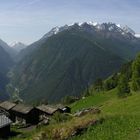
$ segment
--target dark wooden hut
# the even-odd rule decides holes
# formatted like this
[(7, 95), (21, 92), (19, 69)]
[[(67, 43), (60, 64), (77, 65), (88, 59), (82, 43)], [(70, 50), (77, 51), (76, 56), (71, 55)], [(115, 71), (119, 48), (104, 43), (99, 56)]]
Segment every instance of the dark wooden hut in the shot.
[(62, 110), (51, 105), (41, 105), (37, 107), (38, 111), (39, 109), (40, 111), (41, 116), (43, 114), (49, 117), (50, 116), (54, 115), (57, 111), (58, 112), (62, 113)]
[(12, 122), (6, 115), (2, 114), (0, 114), (0, 138), (7, 137), (10, 133), (10, 126)]
[(16, 122), (19, 122), (27, 124), (37, 124), (39, 121), (39, 110), (37, 108), (30, 106), (22, 104), (17, 104), (16, 106), (12, 108), (12, 111), (16, 117)]

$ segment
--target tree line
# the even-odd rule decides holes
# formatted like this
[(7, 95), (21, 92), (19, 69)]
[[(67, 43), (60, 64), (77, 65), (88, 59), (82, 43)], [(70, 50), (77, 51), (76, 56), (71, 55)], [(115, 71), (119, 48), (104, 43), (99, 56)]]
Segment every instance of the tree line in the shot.
[(123, 65), (118, 73), (114, 73), (113, 75), (109, 77), (105, 80), (100, 79), (100, 78), (95, 81), (92, 87), (92, 92), (88, 92), (91, 90), (89, 88), (89, 91), (84, 94), (87, 95), (88, 95), (93, 92), (93, 90), (97, 92), (103, 91), (107, 91), (112, 89), (117, 88), (117, 93), (118, 97), (125, 97), (131, 95), (132, 91), (136, 91), (135, 92), (140, 90), (140, 53), (139, 53), (134, 60), (127, 63)]

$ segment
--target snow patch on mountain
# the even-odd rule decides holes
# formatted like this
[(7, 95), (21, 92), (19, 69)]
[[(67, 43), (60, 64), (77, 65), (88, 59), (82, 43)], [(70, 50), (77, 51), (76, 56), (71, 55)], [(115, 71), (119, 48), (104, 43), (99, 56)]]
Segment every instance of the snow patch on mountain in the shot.
[(99, 24), (96, 22), (89, 21), (89, 22), (86, 23), (93, 26), (97, 26)]
[(57, 28), (54, 28), (54, 34), (57, 34), (59, 31), (59, 27), (55, 27)]
[(136, 33), (135, 36), (135, 37), (140, 38), (140, 34)]
[(27, 47), (28, 46), (23, 43), (16, 41), (10, 44), (10, 46), (18, 52)]
[(120, 24), (116, 24), (117, 27), (121, 28), (121, 25)]
[(8, 45), (11, 47), (13, 47), (20, 42), (16, 41), (14, 42), (13, 42), (10, 44)]
[(123, 27), (122, 26), (122, 30), (127, 33), (130, 33), (135, 36), (135, 32), (130, 28), (126, 25)]

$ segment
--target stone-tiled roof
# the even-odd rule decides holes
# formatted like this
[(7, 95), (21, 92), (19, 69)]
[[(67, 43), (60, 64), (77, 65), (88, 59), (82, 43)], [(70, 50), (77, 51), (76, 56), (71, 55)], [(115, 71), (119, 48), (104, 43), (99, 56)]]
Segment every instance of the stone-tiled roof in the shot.
[(15, 106), (16, 106), (16, 104), (9, 101), (5, 101), (1, 103), (0, 104), (0, 108), (7, 110), (7, 111), (11, 109)]
[(34, 107), (22, 104), (17, 104), (16, 106), (11, 109), (14, 111), (19, 112), (23, 114), (28, 114), (33, 108), (34, 110)]
[(46, 113), (51, 115), (57, 111), (58, 109), (59, 111), (59, 109), (53, 106), (49, 105), (41, 105), (36, 108)]

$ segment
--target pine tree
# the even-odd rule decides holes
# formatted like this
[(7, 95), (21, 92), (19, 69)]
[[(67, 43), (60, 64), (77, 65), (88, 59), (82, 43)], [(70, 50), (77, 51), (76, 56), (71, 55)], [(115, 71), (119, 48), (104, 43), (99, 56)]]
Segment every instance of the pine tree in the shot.
[(103, 80), (99, 78), (100, 79), (97, 79), (94, 83), (94, 87), (95, 91), (97, 91), (98, 92), (103, 90)]
[(132, 90), (136, 91), (140, 90), (140, 55), (139, 53), (132, 65), (132, 85), (131, 83)]
[(125, 97), (131, 94), (130, 93), (129, 81), (126, 75), (122, 74), (124, 75), (121, 75), (119, 80), (117, 90), (118, 88), (118, 96), (121, 97)]
[(110, 90), (116, 87), (117, 87), (118, 81), (118, 74), (114, 73), (116, 74), (112, 74), (114, 75), (108, 78), (108, 79), (104, 81), (104, 89), (106, 90)]

